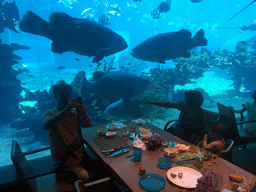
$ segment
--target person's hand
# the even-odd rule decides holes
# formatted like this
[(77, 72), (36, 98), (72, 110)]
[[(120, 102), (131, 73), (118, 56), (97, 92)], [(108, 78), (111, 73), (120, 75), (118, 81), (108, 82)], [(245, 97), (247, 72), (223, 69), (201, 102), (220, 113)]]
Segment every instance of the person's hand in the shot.
[(76, 107), (78, 102), (76, 102), (78, 101), (74, 99), (70, 99), (67, 103), (66, 108), (65, 107), (64, 111), (69, 112), (71, 111), (73, 107)]
[(83, 104), (78, 103), (76, 107), (76, 109), (79, 115), (87, 115), (86, 112), (86, 106)]

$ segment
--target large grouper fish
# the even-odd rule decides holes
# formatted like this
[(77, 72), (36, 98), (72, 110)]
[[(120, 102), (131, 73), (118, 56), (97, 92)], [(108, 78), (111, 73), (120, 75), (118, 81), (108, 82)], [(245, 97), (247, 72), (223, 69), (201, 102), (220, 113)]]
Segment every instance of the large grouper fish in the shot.
[(183, 29), (181, 31), (175, 32), (162, 33), (152, 37), (146, 40), (140, 44), (135, 47), (132, 51), (131, 55), (136, 58), (147, 61), (162, 63), (165, 63), (166, 60), (169, 60), (181, 57), (189, 58), (191, 55), (189, 51), (191, 49), (200, 46), (206, 46), (207, 44), (207, 40), (204, 36), (204, 30), (200, 29), (193, 38), (191, 38), (192, 36), (191, 32), (187, 30)]
[(128, 47), (127, 42), (120, 35), (98, 23), (85, 19), (74, 18), (64, 13), (56, 12), (51, 13), (49, 19), (49, 23), (41, 18), (37, 15), (31, 11), (27, 11), (23, 16), (19, 24), (20, 29), (25, 32), (37, 35), (43, 36), (53, 41), (51, 50), (52, 52), (61, 54), (65, 52), (71, 51), (78, 54), (87, 56), (94, 57), (93, 62), (98, 62), (103, 59), (104, 56), (108, 56), (121, 51)]

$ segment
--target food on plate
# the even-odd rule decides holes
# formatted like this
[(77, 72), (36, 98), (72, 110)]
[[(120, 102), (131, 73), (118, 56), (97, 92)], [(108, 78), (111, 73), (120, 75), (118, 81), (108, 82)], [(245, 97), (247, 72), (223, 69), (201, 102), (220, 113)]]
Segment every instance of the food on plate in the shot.
[(181, 172), (179, 172), (178, 175), (179, 178), (182, 178), (183, 177), (183, 173)]
[(174, 148), (179, 152), (186, 152), (190, 151), (190, 146), (187, 146), (183, 144), (177, 144), (177, 146), (176, 144)]
[(139, 168), (139, 173), (140, 175), (144, 175), (146, 173), (146, 169), (142, 167)]
[(114, 125), (113, 127), (112, 125), (110, 128), (109, 126), (109, 131), (114, 131), (115, 129)]
[(100, 129), (98, 129), (98, 135), (102, 136), (106, 134), (106, 130), (102, 128)]
[(174, 178), (178, 177), (177, 176), (177, 174), (171, 173), (171, 177)]
[(136, 128), (136, 126), (131, 126), (130, 128), (131, 130), (135, 130)]
[(238, 182), (242, 182), (244, 180), (243, 177), (235, 175), (230, 175), (229, 178), (231, 181)]

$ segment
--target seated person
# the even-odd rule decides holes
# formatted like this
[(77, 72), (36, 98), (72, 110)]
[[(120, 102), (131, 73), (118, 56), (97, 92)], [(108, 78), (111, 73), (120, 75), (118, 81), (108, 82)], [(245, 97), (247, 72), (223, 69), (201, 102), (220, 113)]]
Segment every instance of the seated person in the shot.
[[(208, 132), (208, 136), (207, 133), (204, 137), (203, 142), (203, 148), (215, 154), (219, 154), (222, 150), (225, 150), (225, 142), (223, 137), (223, 133), (225, 130), (225, 125), (223, 124), (219, 121), (214, 121), (212, 125), (210, 127)], [(208, 139), (213, 139), (211, 140), (213, 141), (208, 144)], [(209, 135), (209, 138), (208, 137)]]
[(72, 183), (79, 178), (85, 182), (91, 180), (96, 175), (93, 173), (88, 171), (83, 167), (88, 167), (92, 166), (90, 161), (90, 157), (85, 153), (83, 142), (80, 125), (83, 127), (92, 127), (92, 121), (89, 115), (87, 114), (85, 105), (80, 103), (75, 99), (72, 98), (72, 90), (71, 86), (65, 83), (60, 83), (53, 86), (53, 91), (54, 97), (59, 104), (53, 109), (47, 110), (43, 113), (43, 129), (49, 131), (49, 141), (50, 145), (51, 153), (53, 160), (54, 167), (56, 168), (56, 176), (60, 179)]
[[(248, 103), (241, 105), (244, 107), (240, 110), (234, 110), (235, 113), (245, 113), (243, 112), (247, 111), (247, 121), (256, 120), (256, 90), (255, 90), (252, 97), (253, 97), (254, 101), (255, 102), (249, 103), (251, 102), (246, 102)], [(248, 135), (255, 135), (256, 133), (256, 123), (246, 123), (244, 129), (245, 133)]]
[[(178, 122), (174, 125), (176, 126), (169, 129), (167, 131), (177, 136), (186, 141), (191, 142), (195, 144), (198, 142), (202, 141), (204, 134), (208, 132), (207, 131), (206, 127), (208, 123), (207, 119), (205, 112), (201, 107), (203, 103), (203, 97), (201, 93), (197, 91), (193, 90), (188, 90), (190, 91), (185, 92), (185, 97), (184, 101), (178, 102), (153, 102), (149, 100), (146, 100), (146, 103), (158, 106), (170, 108), (175, 108), (181, 111), (179, 115), (179, 117)], [(196, 134), (198, 137), (196, 142), (194, 138), (191, 137), (191, 136)]]

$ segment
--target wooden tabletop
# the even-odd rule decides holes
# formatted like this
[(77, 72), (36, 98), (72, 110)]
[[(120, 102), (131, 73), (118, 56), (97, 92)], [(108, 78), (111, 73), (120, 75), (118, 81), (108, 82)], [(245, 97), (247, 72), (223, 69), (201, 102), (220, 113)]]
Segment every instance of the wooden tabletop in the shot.
[[(139, 162), (134, 162), (132, 157), (126, 158), (127, 155), (133, 154), (132, 139), (125, 140), (121, 138), (123, 132), (130, 130), (130, 126), (132, 125), (136, 126), (137, 131), (141, 127), (149, 129), (155, 133), (160, 134), (163, 138), (164, 142), (172, 141), (188, 145), (194, 150), (196, 146), (184, 141), (173, 135), (147, 122), (145, 125), (137, 125), (130, 121), (124, 121), (123, 124), (127, 125), (127, 127), (123, 129), (119, 130), (115, 130), (118, 134), (112, 138), (107, 138), (104, 136), (98, 136), (97, 130), (101, 128), (106, 128), (106, 125), (102, 125), (90, 128), (86, 128), (82, 130), (83, 136), (86, 142), (87, 147), (95, 154), (105, 167), (109, 169), (115, 178), (122, 186), (127, 191), (133, 191), (137, 192), (144, 191), (139, 184), (139, 180), (141, 176), (138, 174), (140, 166), (146, 168), (146, 173), (155, 173), (160, 175), (165, 178), (166, 182), (164, 189), (160, 191), (174, 191), (181, 187), (179, 187), (170, 182), (166, 176), (168, 170), (159, 169), (157, 165), (158, 161), (158, 158), (162, 157), (164, 153), (161, 149), (156, 151), (150, 151), (146, 150), (142, 151), (142, 160)], [(214, 172), (219, 173), (223, 175), (223, 189), (231, 189), (231, 185), (232, 183), (229, 179), (229, 175), (233, 174), (237, 174), (245, 177), (248, 184), (251, 179), (250, 191), (255, 185), (256, 177), (248, 172), (236, 166), (221, 158), (217, 157), (216, 159), (212, 159), (204, 162), (204, 168), (199, 169), (193, 164), (186, 164), (181, 166), (192, 168), (202, 173), (213, 170)], [(111, 157), (103, 154), (101, 151), (121, 146), (126, 146), (130, 146), (130, 150), (129, 152), (117, 157)], [(173, 162), (172, 167), (176, 167), (182, 165), (177, 165)]]

